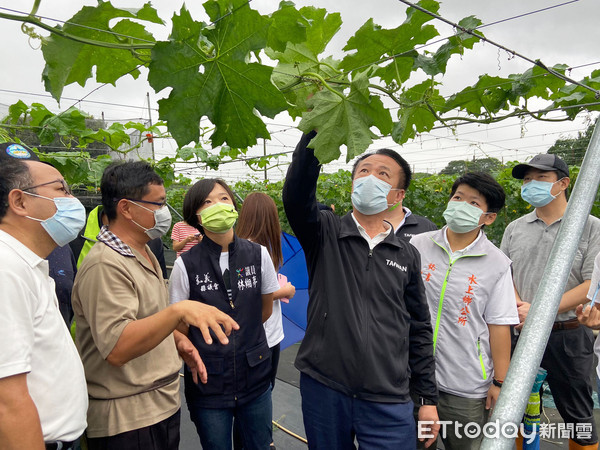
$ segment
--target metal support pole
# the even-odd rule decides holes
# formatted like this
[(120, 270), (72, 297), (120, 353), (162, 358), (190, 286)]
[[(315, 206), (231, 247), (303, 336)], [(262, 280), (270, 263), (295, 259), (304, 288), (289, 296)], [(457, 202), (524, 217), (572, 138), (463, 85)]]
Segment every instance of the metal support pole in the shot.
[[(152, 127), (152, 121), (151, 112), (150, 101), (149, 92), (147, 92), (147, 102), (149, 118), (149, 126)], [(152, 138), (151, 140), (151, 151), (152, 161), (154, 162), (156, 161), (155, 156), (154, 140)], [(140, 139), (142, 138), (140, 135)]]
[(536, 294), (533, 300), (516, 348), (497, 403), (494, 409), (490, 422), (498, 424), (500, 432), (493, 436), (485, 436), (481, 448), (485, 450), (498, 449), (512, 449), (514, 437), (512, 424), (518, 426), (523, 416), (528, 400), (551, 330), (577, 249), (583, 231), (600, 184), (600, 118), (595, 128), (570, 199)]
[[(263, 139), (263, 155), (266, 156), (267, 154), (267, 152), (266, 139)], [(267, 167), (265, 164), (264, 173), (264, 180), (266, 181), (268, 180), (267, 171)]]

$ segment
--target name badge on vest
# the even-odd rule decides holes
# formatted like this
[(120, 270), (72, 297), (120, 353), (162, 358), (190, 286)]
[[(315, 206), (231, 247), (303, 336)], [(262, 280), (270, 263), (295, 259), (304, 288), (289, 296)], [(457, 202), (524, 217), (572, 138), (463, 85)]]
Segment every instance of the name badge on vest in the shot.
[(258, 284), (258, 280), (256, 272), (256, 268), (254, 265), (250, 265), (236, 269), (235, 270), (235, 274), (236, 284), (238, 291), (243, 291), (247, 289), (257, 288)]

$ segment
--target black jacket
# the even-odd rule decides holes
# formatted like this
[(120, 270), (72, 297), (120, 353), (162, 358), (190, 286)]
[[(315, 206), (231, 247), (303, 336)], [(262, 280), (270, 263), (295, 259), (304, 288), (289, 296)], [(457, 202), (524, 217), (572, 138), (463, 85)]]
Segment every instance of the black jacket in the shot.
[(430, 231), (437, 230), (438, 228), (433, 222), (426, 218), (422, 216), (416, 215), (412, 212), (405, 220), (404, 224), (397, 230), (396, 235), (401, 239), (407, 242), (415, 235)]
[(305, 148), (315, 133), (303, 136), (294, 153), (283, 188), (283, 202), (289, 222), (305, 252), (309, 277), (309, 302), (307, 314), (307, 330), (297, 356), (295, 366), (302, 372), (333, 389), (365, 400), (392, 403), (409, 402), (409, 376), (413, 378), (413, 393), (437, 402), (437, 392), (430, 317), (420, 272), (420, 257), (415, 248), (391, 233), (371, 251), (367, 242), (360, 234), (350, 213), (341, 218), (330, 211), (318, 211), (315, 195), (320, 166), (312, 149)]
[[(232, 331), (227, 345), (216, 344), (206, 345), (199, 328), (190, 326), (189, 338), (196, 347), (206, 367), (209, 382), (194, 384), (187, 364), (185, 372), (185, 392), (188, 403), (207, 408), (230, 408), (248, 403), (266, 391), (269, 386), (271, 372), (270, 353), (262, 323), (261, 266), (261, 246), (236, 236), (229, 246), (229, 278), (224, 279), (219, 262), (222, 247), (205, 236), (201, 242), (180, 256), (183, 260), (190, 283), (190, 299), (202, 302), (215, 307), (231, 316), (240, 326), (240, 330)], [(231, 301), (228, 295), (228, 286), (231, 290)]]

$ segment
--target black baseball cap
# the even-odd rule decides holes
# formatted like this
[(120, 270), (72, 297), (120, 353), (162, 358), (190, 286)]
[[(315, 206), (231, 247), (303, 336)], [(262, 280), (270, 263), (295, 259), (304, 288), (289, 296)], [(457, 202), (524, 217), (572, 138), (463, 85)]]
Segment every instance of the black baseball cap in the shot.
[(8, 142), (4, 143), (0, 143), (0, 162), (4, 160), (11, 159), (15, 159), (25, 161), (40, 161), (39, 157), (30, 149), (23, 145), (18, 143)]
[(544, 171), (556, 171), (560, 178), (565, 177), (569, 177), (569, 169), (567, 164), (559, 157), (553, 154), (540, 154), (533, 157), (529, 163), (525, 164), (519, 164), (514, 167), (512, 171), (512, 176), (517, 179), (523, 179), (527, 171), (531, 168), (535, 168)]

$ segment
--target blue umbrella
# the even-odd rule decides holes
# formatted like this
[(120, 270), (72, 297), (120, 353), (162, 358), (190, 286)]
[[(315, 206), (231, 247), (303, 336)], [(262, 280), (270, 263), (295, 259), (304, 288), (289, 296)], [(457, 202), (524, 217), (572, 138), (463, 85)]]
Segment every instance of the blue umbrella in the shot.
[(280, 273), (286, 276), (291, 283), (295, 286), (296, 291), (295, 296), (291, 299), (289, 303), (281, 303), (283, 319), (284, 339), (281, 343), (281, 350), (301, 340), (304, 336), (307, 324), (306, 314), (308, 303), (308, 276), (304, 252), (297, 238), (282, 231), (282, 244), (283, 264), (280, 269)]

